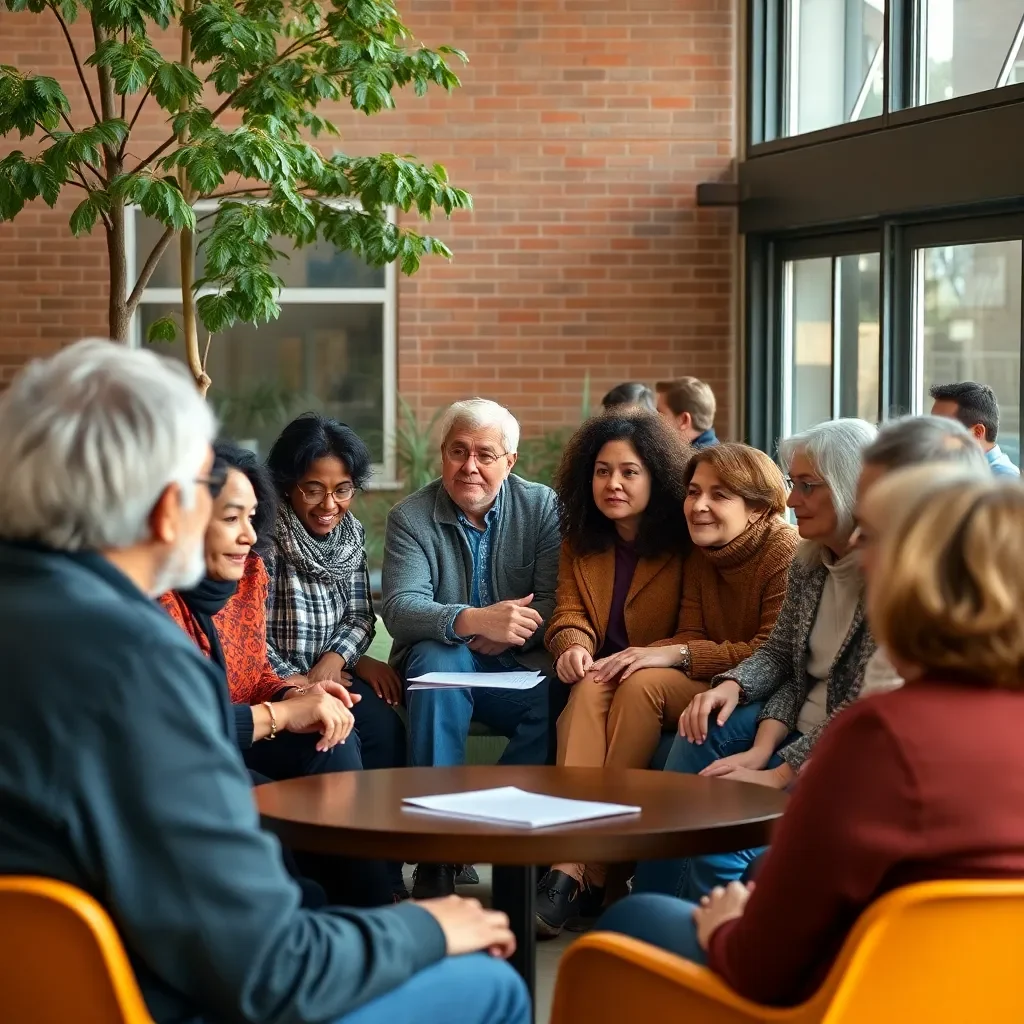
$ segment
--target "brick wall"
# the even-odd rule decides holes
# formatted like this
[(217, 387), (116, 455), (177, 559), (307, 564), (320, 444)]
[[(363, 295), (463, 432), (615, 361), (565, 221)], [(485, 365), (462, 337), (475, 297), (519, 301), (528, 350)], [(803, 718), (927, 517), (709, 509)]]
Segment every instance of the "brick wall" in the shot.
[[(475, 211), (433, 227), (456, 251), (452, 264), (432, 261), (414, 278), (399, 282), (398, 388), (425, 412), (472, 390), (507, 402), (529, 429), (575, 421), (580, 405), (584, 371), (590, 368), (593, 399), (624, 378), (648, 380), (690, 372), (709, 380), (720, 397), (719, 430), (730, 432), (729, 388), (734, 367), (732, 310), (734, 223), (731, 212), (695, 208), (695, 185), (722, 175), (734, 153), (734, 5), (732, 0), (405, 0), (398, 5), (408, 26), (427, 44), (453, 43), (470, 54), (458, 93), (399, 97), (398, 109), (369, 119), (346, 110), (331, 112), (344, 131), (343, 148), (351, 154), (391, 150), (446, 164), (453, 182), (474, 194)], [(65, 229), (70, 202), (56, 211), (33, 208), (0, 229), (0, 374), (7, 376), (30, 354), (48, 351), (88, 332), (103, 332), (106, 321), (102, 238), (74, 241)], [(40, 19), (0, 13), (0, 60), (70, 81), (73, 71), (57, 33), (39, 33)]]

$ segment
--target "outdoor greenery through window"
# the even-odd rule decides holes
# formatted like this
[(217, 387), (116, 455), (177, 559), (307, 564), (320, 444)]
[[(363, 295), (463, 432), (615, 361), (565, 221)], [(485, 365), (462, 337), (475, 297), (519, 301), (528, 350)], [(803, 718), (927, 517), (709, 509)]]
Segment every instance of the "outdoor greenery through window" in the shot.
[(795, 260), (784, 264), (783, 334), (784, 350), (783, 401), (783, 437), (822, 421), (843, 416), (856, 416), (875, 422), (879, 417), (879, 344), (880, 260), (878, 252)]
[(932, 385), (969, 380), (984, 382), (994, 388), (1001, 412), (999, 444), (1015, 464), (1020, 464), (1020, 377), (1022, 273), (1022, 241), (1012, 240), (921, 248), (916, 252), (916, 328), (915, 347), (918, 406), (916, 412), (927, 412), (932, 404), (927, 392)]
[(916, 98), (917, 103), (930, 103), (1024, 82), (1024, 0), (918, 0), (918, 72)]
[[(216, 336), (210, 346), (208, 370), (214, 382), (208, 395), (224, 424), (225, 432), (263, 454), (287, 420), (304, 411), (316, 410), (347, 422), (366, 440), (378, 465), (378, 477), (393, 478), (392, 455), (385, 451), (385, 437), (393, 420), (395, 297), (393, 266), (372, 268), (352, 254), (322, 242), (296, 250), (287, 240), (274, 239), (274, 248), (291, 256), (277, 260), (270, 268), (285, 284), (279, 295), (280, 317), (258, 327), (240, 322)], [(135, 340), (143, 341), (151, 324), (168, 315), (181, 319), (177, 253), (172, 249), (163, 256), (141, 298), (134, 328)], [(136, 260), (144, 258), (162, 231), (162, 226), (136, 212), (134, 220), (134, 251)], [(157, 350), (185, 358), (180, 331), (174, 343), (152, 342)], [(203, 247), (197, 252), (197, 278), (203, 274)], [(208, 209), (197, 209), (198, 218), (216, 208), (211, 203)]]
[(883, 113), (885, 0), (786, 0), (785, 81), (783, 135), (795, 135), (878, 116)]

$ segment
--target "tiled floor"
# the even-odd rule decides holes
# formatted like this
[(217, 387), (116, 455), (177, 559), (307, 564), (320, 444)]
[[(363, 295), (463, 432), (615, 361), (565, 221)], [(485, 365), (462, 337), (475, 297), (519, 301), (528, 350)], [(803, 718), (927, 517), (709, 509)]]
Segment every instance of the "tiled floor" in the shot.
[[(578, 936), (564, 931), (558, 939), (538, 941), (536, 976), (537, 983), (535, 1024), (548, 1024), (558, 966), (562, 954), (573, 939)], [(486, 905), (490, 905), (491, 893), (491, 869), (489, 865), (476, 865), (481, 881), (479, 886), (459, 887), (459, 895), (478, 898)], [(406, 881), (411, 890), (412, 883), (411, 867), (406, 867)]]

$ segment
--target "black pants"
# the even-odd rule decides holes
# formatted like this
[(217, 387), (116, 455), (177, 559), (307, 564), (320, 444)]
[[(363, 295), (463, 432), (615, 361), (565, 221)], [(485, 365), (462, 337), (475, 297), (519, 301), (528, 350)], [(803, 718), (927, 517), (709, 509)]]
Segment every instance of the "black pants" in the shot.
[(357, 676), (353, 678), (351, 693), (360, 695), (361, 699), (353, 708), (356, 729), (358, 733), (363, 767), (367, 770), (401, 767), (407, 766), (407, 738), (404, 724), (394, 709), (378, 696), (369, 684)]
[[(315, 905), (318, 895), (309, 885), (311, 880), (325, 892), (324, 902), (357, 907), (373, 907), (391, 903), (396, 868), (381, 862), (298, 851), (286, 855), (286, 865), (303, 889), (303, 905)], [(309, 775), (361, 769), (360, 742), (354, 732), (346, 741), (325, 752), (315, 750), (320, 734), (299, 734), (283, 732), (272, 741), (260, 741), (242, 753), (255, 785)]]

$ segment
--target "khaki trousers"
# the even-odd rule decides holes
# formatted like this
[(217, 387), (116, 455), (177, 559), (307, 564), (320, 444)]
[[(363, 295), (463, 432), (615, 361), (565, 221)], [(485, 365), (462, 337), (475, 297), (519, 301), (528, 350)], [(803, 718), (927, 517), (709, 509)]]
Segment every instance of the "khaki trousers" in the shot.
[(572, 686), (568, 703), (557, 723), (558, 748), (557, 765), (589, 767), (647, 768), (657, 748), (663, 728), (668, 723), (674, 724), (694, 696), (707, 689), (707, 684), (692, 680), (680, 670), (669, 668), (646, 668), (637, 671), (620, 683), (596, 683), (590, 675)]
[[(692, 680), (681, 671), (670, 668), (648, 668), (638, 670), (621, 683), (595, 683), (591, 674), (572, 686), (568, 703), (557, 723), (557, 762), (558, 766), (647, 768), (656, 750), (665, 724), (675, 723), (695, 695), (707, 689), (707, 684)], [(575, 874), (594, 886), (603, 886), (607, 876), (607, 866), (602, 864), (573, 865)]]

